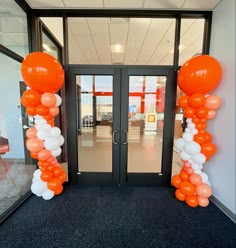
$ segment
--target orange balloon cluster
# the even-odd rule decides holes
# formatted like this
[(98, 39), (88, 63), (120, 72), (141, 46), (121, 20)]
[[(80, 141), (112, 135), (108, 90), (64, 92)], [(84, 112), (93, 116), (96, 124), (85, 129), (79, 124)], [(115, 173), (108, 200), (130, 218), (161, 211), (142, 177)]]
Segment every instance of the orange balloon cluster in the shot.
[[(215, 144), (212, 141), (212, 135), (206, 131), (207, 127), (207, 121), (216, 117), (216, 109), (220, 107), (221, 103), (220, 97), (213, 95), (205, 95), (217, 87), (220, 82), (222, 74), (222, 70), (218, 61), (213, 57), (206, 55), (202, 55), (193, 58), (186, 62), (181, 68), (178, 75), (178, 84), (180, 88), (186, 95), (182, 96), (178, 101), (178, 105), (183, 109), (183, 113), (185, 118), (189, 119), (196, 132), (192, 134), (192, 141), (184, 147), (185, 151), (192, 150), (187, 146), (189, 144), (193, 145), (193, 142), (198, 143), (193, 148), (200, 147), (200, 154), (204, 155), (204, 161), (208, 161), (217, 151)], [(205, 183), (206, 179), (204, 181), (202, 175), (204, 174), (199, 170), (200, 164), (194, 164), (193, 160), (183, 160), (183, 167), (178, 175), (173, 176), (171, 181), (173, 186), (177, 188), (175, 192), (176, 198), (181, 201), (185, 201), (189, 206), (194, 207), (200, 206), (204, 207), (208, 206), (209, 202), (208, 198), (212, 195), (212, 190), (208, 183)], [(198, 170), (193, 169), (197, 166)], [(185, 131), (187, 134), (187, 127)], [(183, 135), (184, 138), (185, 133)]]
[[(54, 119), (59, 113), (59, 107), (61, 99), (56, 93), (62, 86), (64, 81), (64, 72), (59, 62), (54, 57), (42, 52), (35, 52), (26, 56), (22, 63), (21, 68), (22, 76), (25, 82), (30, 88), (23, 93), (21, 100), (22, 105), (25, 106), (27, 114), (34, 117), (38, 116), (40, 124), (37, 124), (35, 119), (35, 125), (26, 131), (27, 140), (26, 141), (26, 146), (30, 153), (31, 157), (38, 160), (38, 164), (40, 171), (40, 179), (42, 183), (35, 184), (34, 190), (36, 195), (41, 196), (47, 200), (52, 198), (54, 193), (55, 196), (59, 194), (64, 190), (62, 185), (66, 180), (66, 174), (62, 169), (56, 158), (62, 152), (60, 147), (63, 143), (64, 139), (61, 135), (60, 129), (54, 126)], [(45, 192), (45, 198), (43, 195), (45, 182), (48, 190), (52, 192)]]
[(34, 116), (38, 115), (43, 117), (50, 125), (54, 126), (54, 119), (59, 113), (59, 109), (57, 105), (57, 99), (55, 94), (51, 93), (45, 93), (41, 94), (35, 90), (29, 89), (22, 94), (21, 101), (22, 105), (26, 108), (27, 115)]

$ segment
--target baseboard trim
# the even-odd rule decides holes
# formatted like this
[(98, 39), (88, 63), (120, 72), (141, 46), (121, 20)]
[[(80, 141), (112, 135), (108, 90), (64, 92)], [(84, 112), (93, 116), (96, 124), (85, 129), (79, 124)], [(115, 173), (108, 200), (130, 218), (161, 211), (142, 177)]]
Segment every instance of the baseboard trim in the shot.
[(235, 214), (223, 204), (216, 198), (213, 196), (211, 196), (210, 199), (211, 202), (217, 207), (226, 215), (235, 223), (236, 223), (236, 214)]

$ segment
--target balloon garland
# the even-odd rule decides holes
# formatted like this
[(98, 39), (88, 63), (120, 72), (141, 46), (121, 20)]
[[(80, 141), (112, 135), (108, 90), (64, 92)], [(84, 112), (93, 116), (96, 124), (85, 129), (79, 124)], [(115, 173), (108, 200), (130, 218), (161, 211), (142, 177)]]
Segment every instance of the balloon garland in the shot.
[(62, 101), (60, 96), (56, 92), (63, 86), (64, 80), (64, 72), (59, 62), (54, 57), (42, 52), (33, 52), (25, 57), (21, 65), (21, 73), (26, 85), (31, 89), (27, 89), (23, 94), (21, 98), (21, 103), (26, 109), (27, 114), (34, 118), (34, 126), (29, 128), (26, 132), (27, 139), (26, 142), (26, 146), (29, 151), (32, 158), (37, 159), (39, 168), (34, 173), (32, 181), (31, 190), (34, 194), (46, 200), (50, 200), (56, 195), (60, 194), (63, 190), (62, 184), (65, 182), (67, 177), (61, 166), (56, 159), (61, 153), (61, 147), (64, 143), (64, 139), (59, 128), (54, 126), (54, 119), (59, 113), (59, 107)]
[(207, 174), (202, 171), (203, 164), (211, 158), (216, 153), (217, 149), (215, 145), (212, 141), (212, 135), (206, 131), (207, 125), (207, 120), (212, 120), (216, 115), (216, 110), (221, 106), (221, 100), (219, 96), (207, 94), (216, 88), (220, 83), (222, 75), (222, 68), (218, 61), (214, 58), (208, 55), (201, 55), (192, 58), (182, 65), (178, 75), (178, 83), (179, 87), (186, 95), (182, 96), (178, 101), (178, 105), (183, 109), (183, 113), (186, 120), (187, 125), (181, 138), (177, 139), (175, 142), (175, 147), (180, 153), (180, 157), (183, 163), (182, 169), (179, 174), (173, 176), (171, 181), (173, 186), (177, 188), (175, 192), (176, 198), (181, 201), (185, 201), (189, 206), (194, 207), (200, 206), (205, 207), (209, 205), (209, 198), (212, 194), (212, 189)]

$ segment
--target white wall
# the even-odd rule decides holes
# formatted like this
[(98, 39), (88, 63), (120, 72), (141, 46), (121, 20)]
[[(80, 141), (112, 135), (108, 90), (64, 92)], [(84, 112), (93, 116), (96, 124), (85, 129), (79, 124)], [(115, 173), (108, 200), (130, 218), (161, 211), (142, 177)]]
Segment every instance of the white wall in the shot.
[(0, 74), (1, 78), (0, 85), (0, 128), (4, 128), (5, 125), (5, 129), (3, 135), (8, 137), (10, 147), (10, 151), (1, 157), (6, 158), (18, 158), (22, 159), (25, 157), (24, 152), (24, 145), (22, 125), (21, 111), (20, 104), (21, 104), (20, 99), (20, 94), (19, 81), (22, 81), (21, 73), (20, 68), (21, 68), (21, 64), (6, 56), (0, 53)]
[(217, 153), (205, 164), (205, 170), (209, 177), (213, 190), (213, 196), (235, 214), (236, 212), (236, 203), (235, 196), (236, 198), (235, 186), (236, 188), (235, 177), (236, 172), (235, 165), (235, 0), (223, 0), (213, 12), (212, 34), (211, 39), (210, 55), (216, 58), (221, 63), (223, 71), (223, 77), (221, 83), (216, 90), (211, 93), (220, 96), (222, 100), (222, 105), (217, 111), (217, 117), (211, 121), (208, 122), (208, 130), (213, 136), (213, 141), (216, 145), (218, 149)]

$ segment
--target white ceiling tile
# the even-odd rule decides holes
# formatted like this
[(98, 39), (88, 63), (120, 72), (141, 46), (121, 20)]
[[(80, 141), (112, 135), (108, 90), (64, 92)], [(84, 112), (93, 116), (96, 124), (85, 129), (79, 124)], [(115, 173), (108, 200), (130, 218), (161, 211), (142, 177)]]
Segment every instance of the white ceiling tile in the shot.
[(83, 23), (87, 23), (87, 22), (86, 18), (82, 17), (70, 17), (68, 18), (68, 22), (69, 26), (71, 24)]
[(86, 36), (90, 36), (90, 33), (89, 28), (87, 23), (83, 24), (71, 24), (70, 23), (69, 28), (75, 35)]
[(145, 0), (144, 7), (144, 8), (155, 9), (177, 9), (181, 8), (184, 3), (186, 0), (155, 0)]
[(183, 9), (189, 9), (206, 10), (212, 10), (223, 0), (196, 0), (198, 1), (194, 0), (187, 0), (183, 6)]
[(61, 8), (65, 7), (62, 0), (26, 0), (26, 2), (31, 6), (29, 7), (36, 8)]
[(128, 32), (129, 24), (109, 24), (110, 36), (111, 45), (115, 44), (119, 44), (123, 45), (126, 44), (127, 36)]
[(107, 24), (108, 22), (108, 18), (100, 18), (96, 17), (98, 18), (86, 18), (87, 22), (87, 23), (92, 24)]
[(102, 8), (103, 6), (103, 0), (63, 0), (63, 1), (65, 5), (65, 7), (70, 8)]
[(143, 4), (144, 0), (104, 0), (104, 7), (107, 8), (142, 8), (143, 6)]
[(170, 33), (172, 32), (167, 30), (173, 30), (174, 24), (175, 26), (175, 21), (172, 19), (153, 19), (148, 33), (146, 37), (141, 51), (137, 60), (137, 64), (148, 63), (149, 60), (159, 45), (163, 45), (166, 44), (170, 50), (173, 48), (174, 38), (174, 33)]

